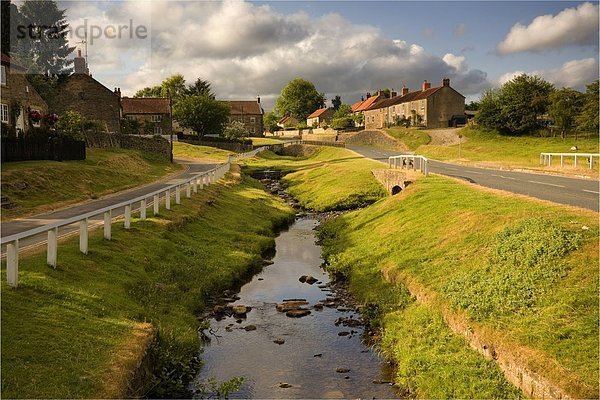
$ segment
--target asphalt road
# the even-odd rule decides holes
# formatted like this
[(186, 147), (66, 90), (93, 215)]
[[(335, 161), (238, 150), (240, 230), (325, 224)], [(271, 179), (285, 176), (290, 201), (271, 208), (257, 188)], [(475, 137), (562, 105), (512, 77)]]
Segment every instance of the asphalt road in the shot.
[[(459, 178), (486, 187), (520, 194), (561, 204), (579, 207), (599, 212), (600, 206), (599, 196), (600, 192), (600, 181), (593, 179), (583, 179), (541, 174), (469, 167), (429, 160), (429, 172)], [(350, 145), (346, 147), (368, 158), (388, 163), (388, 157), (401, 154), (397, 151), (367, 147)]]
[[(50, 213), (17, 219), (2, 223), (0, 228), (2, 237), (22, 232), (60, 220), (66, 219), (138, 197), (183, 181), (199, 173), (214, 168), (217, 164), (200, 163), (183, 160), (176, 160), (181, 164), (186, 164), (187, 169), (183, 172), (165, 180), (115, 194), (104, 198), (75, 205)], [(44, 243), (47, 238), (47, 232), (19, 240), (19, 248), (24, 249), (31, 248)], [(59, 228), (59, 237), (64, 238), (79, 232), (79, 223)], [(92, 228), (103, 224), (103, 215), (101, 214), (89, 220), (89, 226)], [(124, 215), (124, 207), (112, 211), (113, 219)], [(147, 200), (148, 211), (151, 215), (152, 198)], [(1, 252), (4, 257), (6, 245), (2, 245)], [(132, 207), (134, 212), (139, 211), (139, 203), (136, 207)]]

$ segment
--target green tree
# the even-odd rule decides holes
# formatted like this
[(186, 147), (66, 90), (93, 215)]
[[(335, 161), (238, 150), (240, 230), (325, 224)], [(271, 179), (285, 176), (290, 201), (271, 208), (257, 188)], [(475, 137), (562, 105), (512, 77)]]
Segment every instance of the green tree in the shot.
[(480, 105), (479, 102), (471, 101), (471, 102), (465, 105), (465, 110), (473, 111), (477, 111), (478, 110)]
[(151, 87), (147, 87), (139, 90), (135, 93), (133, 97), (138, 98), (144, 98), (148, 97), (155, 98), (162, 97), (162, 87), (160, 86), (155, 86)]
[(67, 58), (75, 48), (70, 46), (67, 39), (68, 29), (68, 23), (66, 17), (66, 10), (59, 9), (56, 2), (51, 0), (26, 0), (19, 8), (19, 18), (16, 36), (16, 43), (12, 43), (12, 51), (18, 54), (18, 61), (23, 65), (23, 59), (29, 59), (36, 68), (31, 68), (27, 73), (47, 73), (51, 75), (68, 74), (72, 73), (72, 61)]
[(352, 115), (352, 110), (350, 105), (346, 104), (341, 104), (336, 110), (334, 114), (333, 113), (333, 118), (340, 118), (350, 116)]
[(498, 130), (504, 134), (519, 135), (532, 132), (539, 128), (538, 117), (546, 113), (550, 102), (549, 97), (554, 89), (550, 83), (536, 76), (530, 76), (523, 74), (506, 83), (500, 89), (487, 91), (482, 96), (479, 108), (478, 123), (486, 127)]
[(84, 138), (84, 128), (86, 120), (81, 114), (75, 111), (67, 111), (60, 116), (58, 121), (56, 125), (57, 131), (57, 135), (63, 137), (69, 137), (74, 139), (83, 140)]
[(226, 123), (230, 114), (230, 109), (227, 103), (219, 101), (207, 96), (189, 96), (174, 104), (173, 113), (174, 118), (185, 128), (193, 129), (198, 135), (199, 140), (206, 134), (222, 134)]
[(244, 123), (240, 121), (232, 121), (226, 125), (223, 132), (223, 136), (228, 139), (237, 139), (249, 136), (249, 132), (245, 127)]
[(583, 104), (580, 112), (576, 119), (577, 126), (578, 130), (585, 132), (592, 132), (597, 133), (600, 127), (599, 104), (599, 80), (597, 80), (586, 86), (586, 92), (583, 96)]
[(188, 86), (185, 91), (185, 95), (188, 96), (196, 95), (201, 96), (206, 96), (210, 97), (214, 99), (215, 95), (212, 92), (211, 88), (211, 84), (207, 81), (198, 78), (194, 84)]
[(291, 115), (299, 121), (305, 121), (310, 114), (317, 109), (324, 107), (326, 99), (323, 93), (319, 93), (312, 82), (300, 78), (296, 78), (288, 83), (284, 88), (276, 101), (274, 111), (280, 115)]
[(338, 95), (337, 95), (330, 101), (332, 102), (332, 106), (335, 111), (339, 110), (338, 109), (342, 104), (341, 97)]
[(570, 131), (575, 124), (575, 120), (581, 111), (583, 100), (583, 94), (575, 90), (568, 88), (563, 88), (560, 90), (555, 91), (549, 95), (550, 105), (548, 109), (548, 113), (551, 120), (554, 121), (556, 127), (560, 129), (562, 138), (565, 138), (566, 134)]
[(280, 118), (273, 112), (268, 112), (264, 114), (263, 119), (264, 126), (266, 130), (267, 131), (273, 133), (281, 128), (277, 125), (277, 124)]

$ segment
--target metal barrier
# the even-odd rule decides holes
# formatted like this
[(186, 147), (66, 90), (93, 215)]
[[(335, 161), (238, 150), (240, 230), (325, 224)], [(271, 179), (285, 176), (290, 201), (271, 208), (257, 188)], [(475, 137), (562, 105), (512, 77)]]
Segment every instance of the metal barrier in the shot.
[(540, 164), (551, 166), (552, 161), (552, 157), (560, 157), (560, 166), (564, 168), (564, 161), (566, 157), (574, 157), (574, 167), (577, 168), (578, 162), (578, 157), (582, 157), (586, 158), (590, 169), (593, 169), (594, 163), (594, 157), (598, 157), (600, 160), (600, 154), (594, 153), (540, 153)]
[(405, 168), (416, 170), (418, 165), (418, 169), (426, 176), (428, 176), (428, 169), (429, 171), (428, 163), (429, 161), (426, 157), (417, 155), (399, 155), (397, 156), (390, 156), (388, 159), (388, 166), (395, 169), (399, 166), (404, 169)]
[(139, 203), (140, 220), (145, 220), (147, 215), (148, 200), (153, 199), (153, 215), (158, 215), (160, 206), (160, 198), (164, 198), (165, 209), (171, 209), (171, 196), (175, 194), (175, 203), (180, 204), (182, 190), (185, 190), (185, 197), (190, 198), (192, 194), (215, 182), (224, 176), (229, 170), (233, 161), (252, 157), (268, 147), (261, 147), (250, 152), (228, 157), (228, 161), (208, 171), (203, 172), (181, 182), (132, 199), (60, 221), (1, 238), (0, 243), (6, 245), (7, 285), (17, 288), (18, 282), (19, 240), (42, 233), (47, 232), (47, 264), (55, 269), (57, 263), (59, 228), (79, 222), (79, 236), (80, 252), (88, 254), (88, 232), (89, 218), (103, 214), (104, 239), (111, 240), (112, 211), (124, 207), (124, 229), (130, 229), (131, 223), (131, 217), (133, 205)]

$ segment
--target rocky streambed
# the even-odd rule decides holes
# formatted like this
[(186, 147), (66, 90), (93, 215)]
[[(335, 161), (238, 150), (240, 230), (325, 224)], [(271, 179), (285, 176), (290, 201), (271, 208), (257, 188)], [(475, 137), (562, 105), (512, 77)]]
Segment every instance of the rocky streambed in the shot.
[(322, 267), (321, 250), (316, 243), (314, 230), (319, 221), (308, 214), (300, 218), (276, 239), (276, 254), (271, 265), (267, 266), (237, 293), (228, 291), (215, 300), (206, 316), (210, 321), (210, 327), (203, 334), (211, 340), (206, 344), (202, 357), (205, 364), (197, 381), (205, 382), (212, 378), (223, 381), (240, 376), (246, 378), (239, 392), (229, 394), (230, 398), (388, 398), (396, 397), (390, 382), (391, 369), (367, 343), (368, 337), (360, 311), (342, 285), (331, 281)]

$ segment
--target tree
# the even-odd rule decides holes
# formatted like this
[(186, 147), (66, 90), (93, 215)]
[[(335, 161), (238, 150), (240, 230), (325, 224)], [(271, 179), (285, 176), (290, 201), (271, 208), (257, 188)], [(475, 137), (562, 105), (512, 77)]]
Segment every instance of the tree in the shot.
[(300, 78), (296, 78), (288, 83), (284, 88), (276, 101), (274, 111), (280, 115), (291, 115), (299, 121), (305, 121), (309, 115), (317, 109), (325, 107), (325, 97), (323, 93), (319, 93), (312, 82)]
[(232, 121), (226, 125), (224, 129), (223, 136), (228, 139), (237, 139), (249, 136), (249, 132), (245, 127), (244, 123), (240, 121)]
[(471, 101), (470, 103), (465, 105), (465, 110), (474, 111), (475, 111), (479, 110), (479, 106), (480, 106), (479, 102)]
[[(67, 38), (68, 30), (68, 23), (65, 14), (66, 10), (60, 10), (54, 0), (26, 0), (19, 8), (19, 18), (16, 36), (16, 43), (11, 43), (13, 52), (17, 53), (19, 62), (23, 65), (23, 59), (30, 59), (36, 68), (31, 68), (27, 73), (37, 73), (55, 75), (63, 74), (67, 75), (72, 72), (72, 60), (66, 59), (75, 48), (69, 46)], [(16, 21), (12, 21), (14, 27)]]
[(341, 97), (338, 95), (337, 94), (334, 98), (334, 99), (331, 100), (333, 109), (336, 111), (338, 110), (338, 109), (342, 104)]
[(600, 126), (599, 107), (599, 80), (597, 80), (586, 86), (586, 92), (583, 96), (583, 104), (580, 112), (576, 119), (577, 127), (580, 131), (597, 133)]
[(336, 110), (334, 114), (333, 113), (333, 118), (340, 118), (353, 115), (352, 114), (352, 110), (350, 105), (346, 104), (341, 104)]
[(549, 97), (554, 89), (550, 83), (536, 76), (530, 76), (523, 74), (506, 83), (500, 89), (487, 91), (483, 95), (480, 102), (477, 122), (485, 127), (495, 129), (505, 134), (519, 135), (531, 132), (539, 128), (538, 118), (547, 112)]
[(273, 112), (268, 112), (264, 114), (263, 119), (265, 130), (272, 133), (280, 129), (280, 128), (277, 124), (280, 118)]
[(57, 134), (62, 137), (68, 137), (79, 140), (84, 140), (84, 127), (86, 120), (81, 114), (75, 111), (67, 111), (61, 115), (57, 123)]
[(550, 118), (561, 131), (561, 137), (564, 138), (569, 130), (575, 125), (575, 120), (581, 111), (583, 100), (583, 94), (575, 90), (568, 88), (563, 88), (550, 94), (550, 105), (548, 109), (548, 113)]
[(184, 128), (188, 128), (197, 132), (199, 140), (206, 134), (217, 134), (221, 135), (230, 114), (230, 109), (227, 103), (219, 101), (207, 96), (189, 96), (182, 99), (173, 107), (173, 116)]
[(215, 96), (212, 92), (211, 88), (211, 84), (207, 81), (198, 78), (194, 84), (188, 86), (185, 91), (185, 95), (189, 96), (196, 95), (201, 96), (205, 96), (212, 97), (214, 100)]
[(153, 98), (162, 97), (162, 87), (160, 86), (155, 86), (151, 87), (147, 87), (139, 90), (135, 93), (133, 97), (138, 98), (144, 98), (149, 97)]

